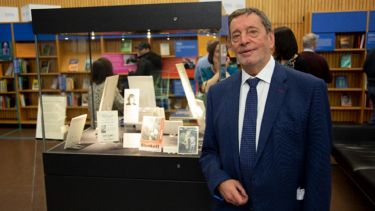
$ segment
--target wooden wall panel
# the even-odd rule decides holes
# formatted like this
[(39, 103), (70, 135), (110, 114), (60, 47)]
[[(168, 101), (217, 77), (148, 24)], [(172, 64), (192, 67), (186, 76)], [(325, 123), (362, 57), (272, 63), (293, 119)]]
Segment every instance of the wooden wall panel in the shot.
[[(264, 11), (273, 23), (274, 27), (283, 26), (289, 26), (294, 32), (298, 41), (299, 46), (302, 46), (302, 36), (310, 31), (310, 27), (311, 13), (319, 11), (340, 11), (363, 10), (375, 10), (375, 0), (316, 0), (286, 0), (282, 1), (278, 0), (246, 0), (246, 7), (256, 7)], [(21, 7), (21, 6), (29, 3), (38, 4), (51, 4), (60, 5), (64, 7), (79, 7), (96, 6), (119, 5), (144, 4), (169, 3), (184, 2), (196, 2), (199, 0), (121, 0), (0, 0), (0, 6), (14, 6)]]

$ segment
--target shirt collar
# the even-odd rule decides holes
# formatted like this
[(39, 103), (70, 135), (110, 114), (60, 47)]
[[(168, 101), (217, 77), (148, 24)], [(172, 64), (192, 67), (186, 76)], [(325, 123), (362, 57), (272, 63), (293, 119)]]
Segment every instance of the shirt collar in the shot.
[[(262, 81), (267, 83), (270, 84), (273, 73), (274, 72), (275, 62), (274, 58), (271, 56), (268, 62), (265, 66), (255, 77), (259, 78)], [(245, 81), (250, 78), (255, 78), (247, 73), (242, 68), (242, 81), (241, 85), (242, 85), (247, 82)]]
[(311, 48), (304, 48), (304, 50), (302, 51), (313, 52), (315, 51)]

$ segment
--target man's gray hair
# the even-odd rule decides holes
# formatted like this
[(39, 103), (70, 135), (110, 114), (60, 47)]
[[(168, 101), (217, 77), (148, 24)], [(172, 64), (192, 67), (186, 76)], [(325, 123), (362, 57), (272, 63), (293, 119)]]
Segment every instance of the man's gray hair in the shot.
[(310, 33), (306, 34), (303, 38), (303, 47), (306, 48), (315, 48), (318, 37), (316, 34), (312, 33)]
[(248, 15), (252, 14), (253, 13), (257, 15), (257, 16), (261, 18), (261, 21), (266, 30), (267, 33), (272, 32), (272, 25), (270, 21), (264, 12), (256, 8), (241, 8), (243, 9), (238, 9), (233, 12), (229, 15), (228, 22), (229, 28), (230, 30), (230, 25), (233, 19), (240, 16), (245, 14)]

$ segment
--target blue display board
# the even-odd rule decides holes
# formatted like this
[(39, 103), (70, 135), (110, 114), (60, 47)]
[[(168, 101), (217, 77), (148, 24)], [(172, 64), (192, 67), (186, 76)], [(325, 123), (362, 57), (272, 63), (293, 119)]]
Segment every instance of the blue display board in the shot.
[(15, 41), (34, 41), (34, 35), (32, 29), (32, 24), (30, 23), (14, 23), (13, 28), (14, 26), (14, 35)]
[(323, 13), (312, 13), (312, 32), (317, 33), (343, 32), (365, 32), (366, 30), (367, 15), (367, 11), (358, 11), (354, 12), (345, 12)]
[(175, 49), (176, 57), (193, 57), (197, 56), (198, 50), (197, 40), (182, 40), (180, 41), (176, 41), (175, 44)]
[(317, 52), (328, 51), (333, 51), (335, 48), (335, 34), (333, 33), (317, 33), (318, 37), (316, 49)]
[(367, 49), (371, 49), (375, 48), (375, 32), (369, 32), (368, 32), (367, 37), (366, 41), (367, 39), (366, 47)]
[(0, 24), (0, 40), (2, 40), (11, 41), (12, 39), (11, 29), (11, 25), (9, 24)]
[(369, 30), (367, 31), (374, 31), (375, 33), (375, 11), (370, 11), (369, 24)]

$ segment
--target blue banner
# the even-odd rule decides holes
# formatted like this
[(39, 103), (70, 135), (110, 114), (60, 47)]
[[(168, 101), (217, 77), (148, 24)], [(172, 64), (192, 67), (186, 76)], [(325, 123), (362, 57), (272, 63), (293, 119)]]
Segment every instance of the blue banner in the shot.
[(319, 33), (318, 36), (317, 44), (316, 49), (317, 52), (328, 51), (333, 51), (335, 48), (335, 34), (333, 33)]
[(176, 41), (175, 43), (175, 47), (176, 57), (194, 57), (198, 55), (198, 51), (197, 40), (184, 40), (182, 41)]

